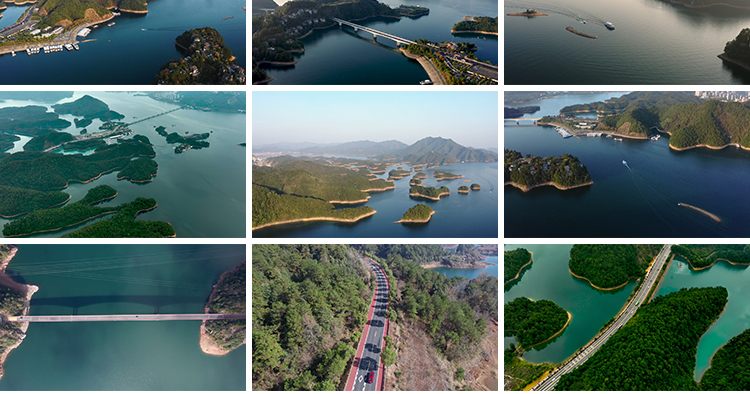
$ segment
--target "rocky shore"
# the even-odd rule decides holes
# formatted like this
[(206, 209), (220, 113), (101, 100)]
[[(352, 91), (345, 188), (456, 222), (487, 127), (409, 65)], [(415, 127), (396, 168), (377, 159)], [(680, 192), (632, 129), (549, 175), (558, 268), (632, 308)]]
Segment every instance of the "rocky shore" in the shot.
[(254, 227), (252, 227), (251, 231), (255, 231), (255, 230), (276, 225), (295, 223), (299, 222), (314, 221), (328, 221), (348, 223), (353, 223), (370, 216), (374, 215), (377, 211), (373, 210), (372, 212), (364, 214), (354, 218), (350, 219), (344, 219), (329, 217), (318, 217), (295, 219), (287, 220), (268, 223)]
[(571, 186), (563, 186), (558, 184), (554, 182), (547, 182), (534, 185), (523, 185), (513, 182), (505, 182), (504, 185), (508, 185), (513, 186), (520, 189), (524, 192), (527, 192), (536, 187), (545, 186), (553, 186), (560, 190), (568, 190), (572, 189), (591, 185), (595, 182), (590, 181), (588, 182)]

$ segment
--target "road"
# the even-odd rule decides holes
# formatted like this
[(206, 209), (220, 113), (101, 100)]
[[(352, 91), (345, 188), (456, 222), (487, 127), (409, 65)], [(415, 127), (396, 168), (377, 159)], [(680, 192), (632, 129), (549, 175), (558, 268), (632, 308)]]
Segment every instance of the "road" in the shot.
[(27, 28), (34, 24), (34, 21), (30, 20), (31, 16), (38, 10), (33, 6), (32, 6), (25, 12), (23, 20), (12, 25), (4, 29), (0, 32), (0, 36), (5, 37), (11, 36), (17, 33), (22, 30)]
[(561, 376), (574, 370), (584, 363), (620, 328), (628, 322), (631, 317), (635, 314), (638, 308), (642, 303), (655, 283), (658, 276), (671, 250), (671, 245), (664, 245), (664, 246), (649, 269), (644, 279), (644, 283), (640, 287), (638, 291), (623, 310), (617, 317), (614, 324), (611, 324), (607, 330), (597, 335), (593, 341), (577, 352), (573, 358), (568, 360), (565, 364), (555, 370), (546, 378), (531, 390), (540, 391), (546, 391), (554, 389)]
[(93, 321), (155, 321), (178, 320), (206, 320), (229, 319), (246, 319), (246, 314), (143, 314), (141, 315), (71, 315), (49, 316), (3, 316), (3, 320), (7, 321), (24, 322), (70, 322)]
[[(388, 322), (385, 316), (388, 305), (388, 285), (386, 277), (381, 267), (371, 260), (360, 256), (361, 260), (368, 265), (375, 275), (377, 282), (376, 290), (368, 314), (368, 319), (349, 374), (346, 386), (346, 391), (382, 391), (384, 370), (380, 358), (382, 349), (384, 345), (384, 337), (388, 327)], [(372, 383), (366, 383), (365, 377), (372, 370), (375, 375)]]

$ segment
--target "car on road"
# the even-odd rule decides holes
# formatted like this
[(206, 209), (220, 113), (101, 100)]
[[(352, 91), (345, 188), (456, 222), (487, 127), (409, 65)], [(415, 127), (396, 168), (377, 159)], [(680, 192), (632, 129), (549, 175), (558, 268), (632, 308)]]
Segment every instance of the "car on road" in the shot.
[(366, 376), (366, 383), (372, 383), (374, 379), (374, 371), (370, 371)]

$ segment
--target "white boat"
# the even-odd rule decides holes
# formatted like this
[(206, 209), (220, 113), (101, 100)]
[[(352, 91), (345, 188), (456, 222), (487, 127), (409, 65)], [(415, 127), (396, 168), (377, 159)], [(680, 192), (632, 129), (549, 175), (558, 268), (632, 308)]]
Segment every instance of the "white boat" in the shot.
[(627, 166), (627, 162), (624, 160), (623, 159), (622, 164)]
[(615, 26), (610, 22), (605, 22), (604, 24), (606, 28), (608, 28), (610, 30), (615, 30)]
[(72, 44), (68, 43), (66, 43), (64, 47), (69, 51), (72, 51), (73, 49), (73, 48)]
[(13, 57), (17, 56), (16, 55), (15, 51), (13, 49), (12, 52), (11, 51)]
[(76, 43), (75, 44), (74, 42), (73, 47), (77, 52), (79, 49), (79, 45)]
[(432, 85), (433, 83), (432, 81), (428, 79), (429, 80), (420, 81), (420, 85)]
[(116, 22), (111, 22), (106, 25), (109, 27), (110, 27), (116, 24), (114, 23)]

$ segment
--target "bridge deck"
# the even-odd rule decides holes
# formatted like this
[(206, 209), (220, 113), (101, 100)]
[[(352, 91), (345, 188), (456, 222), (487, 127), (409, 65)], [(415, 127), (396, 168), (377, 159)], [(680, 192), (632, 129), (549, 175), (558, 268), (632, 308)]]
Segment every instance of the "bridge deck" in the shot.
[(139, 315), (71, 315), (49, 316), (3, 316), (3, 321), (18, 322), (69, 322), (92, 321), (153, 321), (176, 320), (212, 320), (235, 319), (245, 319), (247, 314), (143, 314)]

